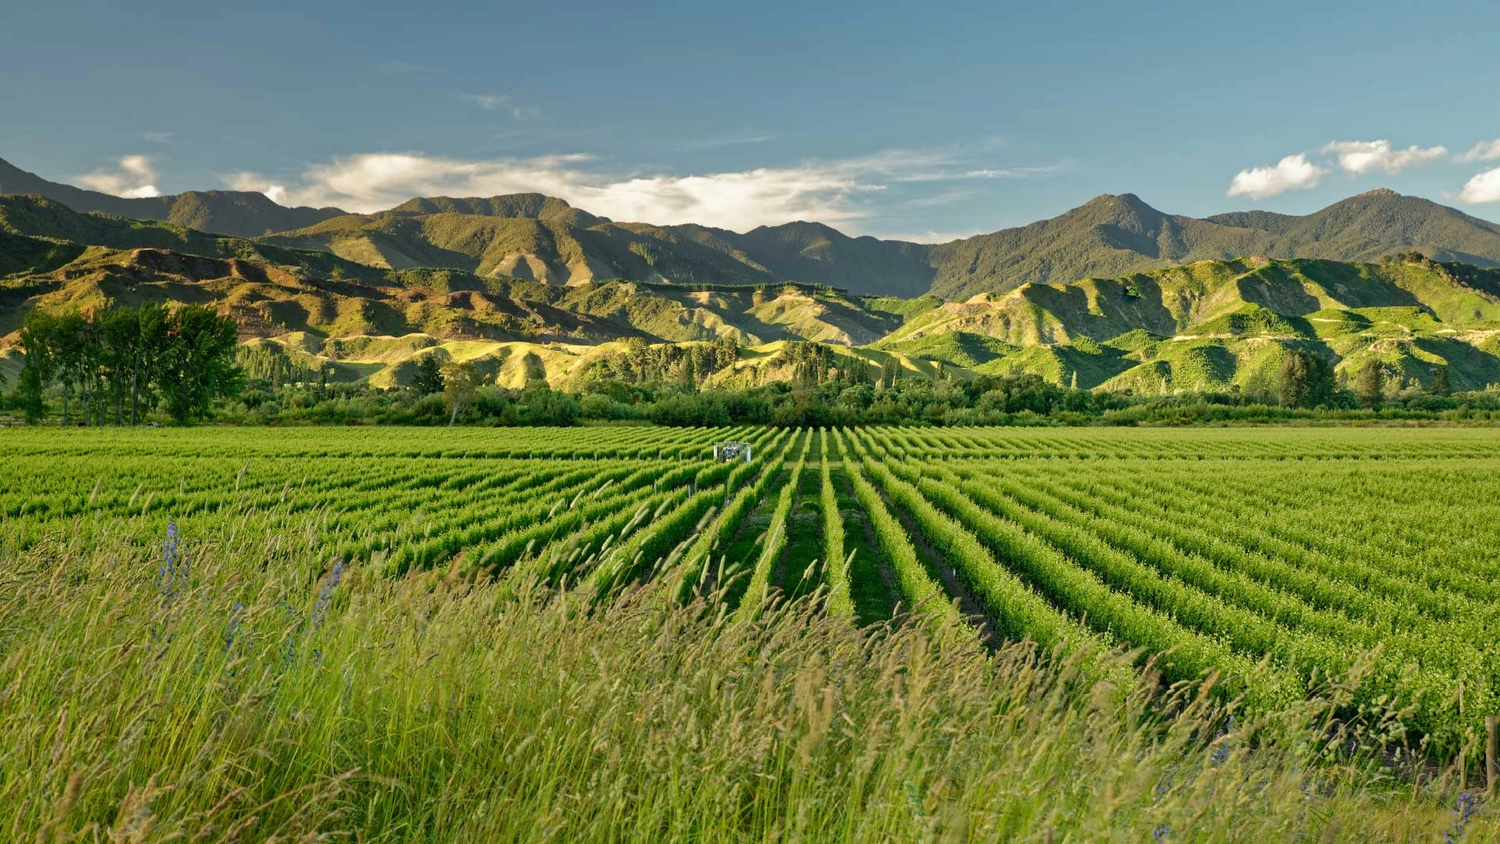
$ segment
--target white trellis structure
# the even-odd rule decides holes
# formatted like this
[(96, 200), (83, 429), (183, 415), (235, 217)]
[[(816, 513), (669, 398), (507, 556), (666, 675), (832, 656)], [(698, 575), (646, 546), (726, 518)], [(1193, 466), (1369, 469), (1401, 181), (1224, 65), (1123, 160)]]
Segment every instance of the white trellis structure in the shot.
[(715, 462), (727, 462), (742, 460), (748, 463), (752, 461), (752, 452), (750, 443), (734, 441), (715, 443), (713, 450)]

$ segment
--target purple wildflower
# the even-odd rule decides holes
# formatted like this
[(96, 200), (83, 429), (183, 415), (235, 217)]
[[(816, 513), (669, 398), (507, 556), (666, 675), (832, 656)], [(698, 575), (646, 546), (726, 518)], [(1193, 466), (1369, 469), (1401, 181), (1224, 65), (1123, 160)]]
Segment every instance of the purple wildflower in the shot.
[(176, 602), (186, 587), (190, 572), (190, 565), (187, 556), (179, 552), (179, 533), (174, 521), (169, 521), (166, 538), (163, 544), (163, 561), (158, 570), (158, 585), (162, 610), (170, 609)]
[(1472, 791), (1464, 791), (1459, 794), (1455, 801), (1453, 811), (1453, 821), (1445, 836), (1445, 844), (1455, 844), (1463, 839), (1465, 830), (1470, 820), (1480, 807), (1481, 803), (1479, 795)]

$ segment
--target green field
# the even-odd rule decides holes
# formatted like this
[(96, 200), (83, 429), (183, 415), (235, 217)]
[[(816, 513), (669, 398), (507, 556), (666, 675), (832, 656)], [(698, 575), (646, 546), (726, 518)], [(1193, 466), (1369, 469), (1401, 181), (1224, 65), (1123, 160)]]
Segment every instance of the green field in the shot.
[[(1496, 810), (1454, 811), (1458, 790), (1482, 778), (1484, 715), (1500, 712), (1500, 432), (1472, 429), (630, 429), (0, 429), (0, 825), (17, 840), (99, 840), (110, 830), (218, 841), (341, 832), (367, 840), (505, 840), (515, 836), (863, 840), (1053, 840), (1195, 840), (1294, 840), (1492, 838)], [(754, 462), (714, 464), (710, 445), (726, 438), (753, 442)]]

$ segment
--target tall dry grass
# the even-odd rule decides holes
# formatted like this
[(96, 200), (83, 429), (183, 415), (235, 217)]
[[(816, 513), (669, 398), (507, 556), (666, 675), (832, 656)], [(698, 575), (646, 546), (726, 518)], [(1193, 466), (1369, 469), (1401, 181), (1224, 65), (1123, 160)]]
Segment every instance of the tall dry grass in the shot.
[(167, 561), (159, 522), (84, 520), (21, 551), (0, 541), (0, 839), (12, 841), (760, 841), (1366, 841), (1495, 840), (1497, 811), (1478, 804), (1455, 807), (1456, 782), (1439, 774), (1418, 783), (1385, 775), (1330, 734), (1329, 712), (1348, 697), (1348, 686), (1330, 685), (1327, 696), (1266, 718), (1242, 718), (1200, 687), (1158, 688), (1124, 656), (1081, 652), (1056, 660), (1023, 643), (985, 652), (965, 632), (899, 624), (861, 631), (806, 601), (745, 615), (709, 598), (683, 607), (671, 598), (671, 576), (610, 600), (518, 582), (470, 584), (437, 574), (390, 580), (373, 564), (334, 567), (319, 551), (321, 520), (246, 511), (202, 530), (186, 522)]

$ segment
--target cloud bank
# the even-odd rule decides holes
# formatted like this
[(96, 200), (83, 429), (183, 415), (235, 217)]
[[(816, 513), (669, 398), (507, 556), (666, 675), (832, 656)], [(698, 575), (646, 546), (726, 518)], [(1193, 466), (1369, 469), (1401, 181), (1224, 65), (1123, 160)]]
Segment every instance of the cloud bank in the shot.
[(76, 182), (94, 190), (126, 198), (142, 198), (159, 196), (160, 192), (155, 184), (157, 173), (150, 157), (142, 155), (129, 155), (118, 158), (116, 169), (103, 169), (75, 177)]
[(815, 220), (831, 224), (847, 224), (870, 215), (865, 199), (898, 184), (1024, 178), (1052, 173), (1057, 167), (976, 169), (961, 149), (889, 150), (868, 156), (836, 160), (807, 160), (795, 166), (688, 175), (607, 172), (593, 156), (578, 154), (498, 159), (466, 159), (411, 152), (382, 152), (353, 155), (307, 168), (296, 180), (278, 180), (254, 173), (235, 173), (225, 179), (235, 189), (260, 191), (279, 203), (338, 207), (364, 213), (387, 209), (416, 196), (486, 196), (534, 191), (563, 198), (578, 207), (618, 220), (673, 224), (692, 222), (740, 231), (797, 220)]
[[(1329, 158), (1316, 162), (1306, 153), (1286, 156), (1276, 166), (1244, 169), (1232, 179), (1227, 195), (1263, 199), (1291, 191), (1313, 188), (1335, 167), (1354, 176), (1379, 172), (1388, 175), (1397, 175), (1409, 168), (1449, 160), (1464, 162), (1500, 160), (1500, 139), (1480, 142), (1463, 155), (1453, 156), (1445, 146), (1395, 148), (1389, 140), (1369, 141), (1333, 141), (1319, 148), (1318, 153)], [(1475, 175), (1455, 197), (1464, 202), (1495, 202), (1495, 192), (1496, 170)]]
[[(1319, 148), (1319, 153), (1332, 158), (1317, 162), (1304, 153), (1287, 156), (1275, 165), (1244, 169), (1230, 181), (1229, 195), (1263, 199), (1293, 190), (1306, 190), (1316, 186), (1335, 166), (1355, 176), (1384, 171), (1386, 175), (1396, 175), (1408, 168), (1447, 160), (1464, 163), (1500, 161), (1500, 137), (1476, 144), (1463, 154), (1451, 154), (1447, 147), (1409, 147), (1399, 150), (1389, 141), (1332, 141)], [(1500, 201), (1500, 167), (1474, 174), (1458, 193), (1444, 193), (1449, 198), (1471, 204)]]

